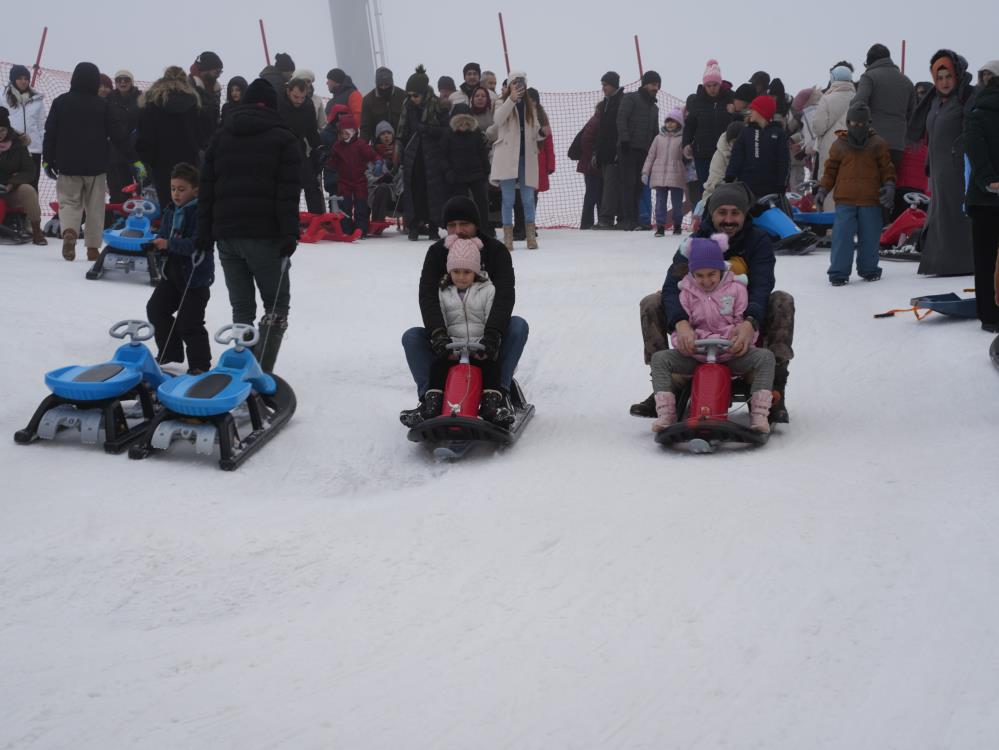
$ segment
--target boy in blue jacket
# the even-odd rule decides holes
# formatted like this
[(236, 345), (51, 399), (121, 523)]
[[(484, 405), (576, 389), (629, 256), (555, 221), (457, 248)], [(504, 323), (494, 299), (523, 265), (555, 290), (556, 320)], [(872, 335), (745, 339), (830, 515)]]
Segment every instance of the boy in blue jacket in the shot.
[(205, 325), (205, 312), (210, 296), (210, 287), (214, 280), (214, 252), (210, 249), (206, 252), (196, 251), (194, 240), (197, 228), (197, 201), (199, 178), (198, 170), (190, 164), (178, 163), (172, 170), (170, 184), (172, 203), (164, 211), (157, 237), (153, 242), (157, 250), (166, 254), (166, 263), (162, 279), (146, 304), (147, 318), (155, 328), (155, 337), (159, 351), (158, 362), (162, 364), (184, 362), (184, 345), (187, 349), (188, 374), (199, 374), (211, 368), (210, 340)]

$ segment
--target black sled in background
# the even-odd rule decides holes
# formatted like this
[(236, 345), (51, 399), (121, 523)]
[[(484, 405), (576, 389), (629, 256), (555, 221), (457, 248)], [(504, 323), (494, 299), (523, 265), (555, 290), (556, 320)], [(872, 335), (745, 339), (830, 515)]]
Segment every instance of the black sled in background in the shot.
[[(116, 339), (130, 338), (130, 342), (119, 346), (112, 359), (98, 365), (67, 366), (46, 373), (45, 381), (52, 393), (42, 401), (26, 427), (16, 432), (13, 439), (19, 444), (29, 444), (38, 439), (53, 440), (59, 432), (69, 429), (79, 429), (81, 443), (90, 444), (102, 443), (106, 452), (117, 454), (141, 438), (156, 414), (155, 391), (169, 378), (161, 370), (154, 356), (142, 342), (152, 338), (155, 328), (144, 320), (123, 320), (113, 325), (108, 333)], [(137, 402), (130, 411), (123, 405), (131, 401)]]
[(218, 445), (220, 469), (235, 470), (265, 444), (290, 420), (297, 406), (295, 394), (287, 383), (278, 376), (263, 371), (250, 348), (259, 342), (259, 331), (253, 325), (231, 324), (218, 329), (214, 337), (219, 344), (235, 346), (223, 354), (215, 368), (199, 375), (183, 375), (166, 382), (157, 392), (162, 409), (151, 422), (141, 439), (128, 450), (130, 459), (143, 459), (157, 450), (166, 452), (177, 439), (193, 443), (198, 454), (211, 456)]
[(712, 453), (723, 444), (762, 446), (768, 442), (771, 433), (758, 432), (730, 418), (729, 409), (734, 401), (748, 402), (750, 395), (748, 386), (742, 378), (733, 378), (731, 371), (725, 364), (716, 362), (718, 351), (731, 346), (731, 341), (724, 339), (700, 339), (695, 342), (695, 351), (707, 355), (707, 361), (696, 368), (693, 376), (677, 398), (677, 422), (656, 434), (655, 441), (664, 446), (684, 448), (691, 453), (699, 454)]
[(442, 460), (454, 460), (462, 458), (476, 445), (486, 443), (501, 445), (512, 445), (518, 440), (524, 428), (534, 415), (535, 407), (528, 403), (517, 381), (512, 380), (510, 396), (514, 419), (511, 425), (504, 427), (478, 417), (482, 388), (481, 369), (470, 363), (470, 352), (484, 349), (479, 343), (467, 344), (449, 344), (449, 349), (462, 352), (460, 362), (450, 368), (445, 387), (441, 415), (423, 421), (409, 429), (408, 440), (415, 442), (425, 442), (431, 444), (435, 458)]

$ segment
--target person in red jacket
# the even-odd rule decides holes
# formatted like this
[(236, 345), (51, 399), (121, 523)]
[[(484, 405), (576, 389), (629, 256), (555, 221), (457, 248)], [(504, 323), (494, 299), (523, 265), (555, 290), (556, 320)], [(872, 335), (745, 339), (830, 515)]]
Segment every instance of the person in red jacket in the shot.
[(342, 116), (339, 121), (339, 138), (332, 151), (328, 165), (337, 172), (337, 182), (338, 194), (341, 199), (341, 208), (346, 217), (344, 231), (350, 233), (356, 228), (361, 230), (363, 239), (368, 233), (368, 188), (366, 170), (368, 163), (374, 163), (373, 173), (378, 177), (382, 164), (378, 155), (370, 145), (358, 137), (357, 123), (353, 115), (348, 113)]

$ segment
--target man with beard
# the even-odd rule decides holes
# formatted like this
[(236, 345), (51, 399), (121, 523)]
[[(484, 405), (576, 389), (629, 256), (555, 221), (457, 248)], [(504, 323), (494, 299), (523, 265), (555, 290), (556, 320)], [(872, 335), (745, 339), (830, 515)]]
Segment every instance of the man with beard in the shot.
[(362, 96), (354, 84), (351, 77), (340, 68), (334, 68), (327, 72), (327, 86), (331, 96), (326, 106), (327, 117), (335, 104), (344, 105), (348, 107), (356, 122), (360, 122), (362, 118)]
[(406, 99), (405, 91), (394, 85), (393, 71), (385, 67), (381, 67), (376, 70), (375, 77), (375, 88), (366, 95), (362, 101), (360, 125), (360, 138), (365, 141), (372, 141), (375, 136), (375, 131), (379, 122), (388, 122), (394, 131), (398, 130), (399, 122)]
[[(751, 343), (755, 330), (761, 333), (760, 344), (774, 353), (777, 364), (773, 389), (781, 395), (775, 399), (770, 414), (770, 422), (789, 422), (784, 396), (788, 374), (789, 361), (793, 358), (794, 301), (791, 294), (775, 290), (774, 268), (776, 263), (772, 242), (766, 232), (754, 226), (749, 211), (754, 199), (749, 189), (740, 182), (718, 185), (707, 202), (707, 213), (698, 231), (692, 236), (709, 237), (718, 231), (729, 235), (729, 247), (724, 256), (736, 272), (747, 274), (749, 302), (744, 321), (733, 332), (731, 353), (736, 356), (743, 354)], [(678, 350), (686, 354), (691, 353), (695, 336), (679, 299), (679, 283), (687, 271), (687, 258), (678, 250), (668, 271), (661, 291), (647, 296), (639, 304), (646, 365), (655, 352), (668, 348), (668, 336), (675, 330), (678, 335)], [(656, 417), (654, 397), (650, 395), (646, 400), (632, 405), (630, 412), (633, 416)]]
[(205, 51), (198, 56), (190, 68), (189, 82), (199, 95), (207, 129), (206, 138), (210, 135), (219, 124), (221, 108), (221, 88), (219, 82), (223, 69), (223, 63), (221, 59), (215, 52)]
[[(480, 64), (476, 62), (468, 62), (463, 69), (463, 82), (459, 87), (449, 98), (450, 104), (452, 107), (456, 104), (461, 103), (472, 106), (471, 98), (474, 92), (480, 85), (482, 76)], [(493, 102), (497, 99), (495, 92), (490, 91), (490, 97)]]
[(304, 79), (292, 78), (278, 97), (278, 110), (287, 127), (298, 139), (301, 162), (300, 175), (308, 212), (319, 214), (324, 213), (325, 205), (323, 195), (318, 183), (317, 174), (320, 140), (316, 122), (315, 111), (308, 93), (309, 83)]
[[(500, 385), (503, 396), (503, 406), (512, 411), (509, 395), (513, 375), (528, 339), (528, 323), (522, 318), (512, 315), (515, 299), (515, 279), (511, 256), (503, 243), (480, 229), (481, 221), (475, 203), (466, 196), (450, 198), (444, 207), (443, 220), (448, 233), (464, 238), (478, 237), (484, 246), (480, 252), (482, 270), (487, 273), (495, 288), (495, 297), (481, 340), (488, 358), (498, 361), (500, 368)], [(408, 364), (417, 387), (420, 403), (416, 408), (400, 412), (400, 421), (410, 428), (422, 420), (423, 396), (429, 384), (431, 366), (436, 356), (440, 355), (451, 341), (445, 325), (438, 294), (441, 278), (447, 273), (446, 264), (448, 251), (442, 238), (431, 245), (426, 254), (419, 284), (419, 300), (424, 326), (408, 329), (403, 335), (402, 342)]]

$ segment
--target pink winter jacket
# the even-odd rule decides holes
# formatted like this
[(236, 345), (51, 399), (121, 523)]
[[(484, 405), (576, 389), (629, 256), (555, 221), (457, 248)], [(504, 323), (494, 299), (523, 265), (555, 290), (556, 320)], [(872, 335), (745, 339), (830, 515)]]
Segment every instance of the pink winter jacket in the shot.
[(655, 138), (650, 148), (641, 173), (650, 176), (649, 186), (653, 188), (661, 187), (686, 188), (686, 170), (682, 160), (682, 129), (674, 133), (662, 132)]
[[(689, 316), (689, 323), (694, 328), (696, 339), (719, 338), (730, 339), (737, 325), (743, 321), (748, 302), (748, 294), (746, 284), (736, 279), (730, 271), (726, 271), (717, 287), (710, 293), (704, 292), (690, 273), (680, 281), (680, 303)], [(717, 356), (718, 361), (724, 361), (731, 358), (730, 354), (723, 352)], [(696, 354), (694, 358), (705, 362), (705, 355)], [(676, 333), (672, 337), (674, 348), (676, 347)], [(753, 339), (754, 345), (758, 337), (758, 332)]]

